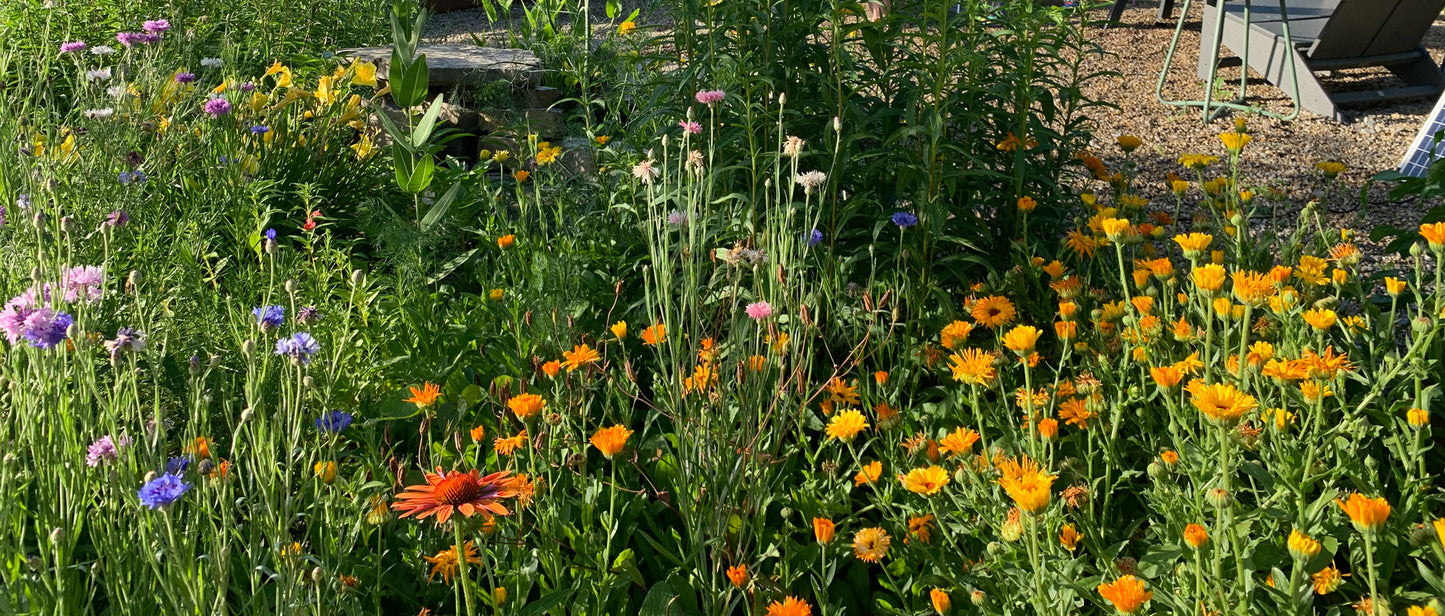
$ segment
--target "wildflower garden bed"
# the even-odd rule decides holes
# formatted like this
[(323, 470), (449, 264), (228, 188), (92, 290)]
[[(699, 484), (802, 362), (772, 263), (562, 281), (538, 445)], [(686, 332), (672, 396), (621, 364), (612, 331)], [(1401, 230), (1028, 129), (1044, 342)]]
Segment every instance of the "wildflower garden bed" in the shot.
[[(1377, 230), (1375, 250), (1254, 170), (1267, 140), (1244, 115), (1178, 152), (1132, 135), (1101, 134), (1096, 46), (1080, 8), (977, 0), (924, 0), (868, 20), (858, 3), (733, 1), (671, 5), (666, 31), (618, 5), (490, 5), (486, 11), (521, 13), (494, 35), (541, 58), (564, 134), (539, 136), (527, 113), (503, 114), (476, 146), (442, 114), (450, 103), (486, 110), (534, 100), (521, 83), (432, 87), (422, 46), (425, 17), (403, 0), (385, 15), (338, 0), (271, 9), (209, 2), (42, 4), (0, 6), (0, 124), (0, 280), (6, 301), (0, 316), (0, 614), (581, 614), (829, 616), (847, 614), (1438, 614), (1445, 591), (1445, 518), (1438, 447), (1445, 245), (1440, 168), (1424, 180), (1389, 178), (1393, 200), (1414, 200), (1424, 214)], [(1305, 160), (1315, 191), (1356, 191), (1339, 160)], [(392, 44), (387, 66), (335, 56), (334, 50)]]

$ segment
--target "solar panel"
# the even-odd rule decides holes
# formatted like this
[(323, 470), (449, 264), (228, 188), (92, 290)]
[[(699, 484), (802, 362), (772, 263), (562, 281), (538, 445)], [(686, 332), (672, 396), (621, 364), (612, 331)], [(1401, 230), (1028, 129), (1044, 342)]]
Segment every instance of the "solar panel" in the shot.
[(1402, 174), (1415, 177), (1424, 177), (1431, 163), (1436, 159), (1445, 156), (1445, 152), (1440, 149), (1445, 142), (1445, 117), (1445, 94), (1442, 94), (1428, 118), (1419, 131), (1412, 145), (1403, 159), (1399, 170)]

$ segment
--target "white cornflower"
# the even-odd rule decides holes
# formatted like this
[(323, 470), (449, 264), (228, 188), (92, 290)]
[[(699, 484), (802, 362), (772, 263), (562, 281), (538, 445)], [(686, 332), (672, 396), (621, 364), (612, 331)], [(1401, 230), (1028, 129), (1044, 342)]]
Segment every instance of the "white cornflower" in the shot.
[(224, 62), (219, 58), (203, 58), (200, 62), (200, 66), (207, 68), (220, 68)]
[(804, 173), (800, 175), (795, 179), (796, 183), (804, 188), (806, 194), (810, 194), (827, 179), (826, 174), (817, 170)]
[(90, 47), (90, 53), (99, 56), (104, 56), (113, 54), (116, 50), (110, 46), (101, 46)]
[(95, 81), (103, 81), (111, 79), (112, 75), (111, 69), (107, 68), (102, 68), (98, 69), (93, 69), (86, 72), (87, 79)]
[(654, 167), (651, 160), (644, 160), (633, 167), (632, 172), (633, 176), (645, 184), (649, 185), (657, 178), (661, 175), (661, 171)]
[(111, 108), (100, 108), (98, 109), (91, 109), (84, 112), (85, 117), (92, 119), (105, 119), (111, 117), (115, 111)]
[(806, 142), (798, 137), (794, 136), (788, 136), (783, 146), (783, 154), (789, 157), (797, 158), (801, 153)]

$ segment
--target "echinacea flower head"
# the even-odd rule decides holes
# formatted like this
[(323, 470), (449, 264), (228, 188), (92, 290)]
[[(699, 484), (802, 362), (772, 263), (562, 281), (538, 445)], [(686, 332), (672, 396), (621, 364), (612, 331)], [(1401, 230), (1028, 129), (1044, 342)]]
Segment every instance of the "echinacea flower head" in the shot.
[(622, 426), (613, 426), (602, 428), (593, 434), (589, 441), (609, 460), (624, 449), (628, 440), (633, 433), (633, 431)]
[(770, 303), (765, 301), (749, 303), (745, 308), (745, 312), (749, 318), (756, 320), (761, 320), (767, 318), (772, 315), (773, 309)]
[(1244, 415), (1258, 408), (1257, 399), (1239, 390), (1230, 384), (1206, 384), (1199, 380), (1189, 382), (1185, 389), (1191, 394), (1190, 402), (1214, 424), (1227, 427), (1235, 425)]
[[(432, 581), (439, 572), (442, 576), (444, 584), (450, 585), (460, 566), (456, 545), (440, 551), (434, 556), (423, 556), (423, 560), (433, 564), (428, 577), (428, 582)], [(479, 566), (483, 564), (479, 557), (473, 542), (468, 541), (463, 544), (462, 553), (469, 565), (475, 565)]]
[(1364, 533), (1373, 532), (1385, 523), (1391, 512), (1391, 506), (1383, 497), (1377, 498), (1371, 498), (1359, 493), (1352, 493), (1347, 500), (1335, 499), (1338, 505), (1346, 513), (1357, 530)]
[(726, 95), (724, 90), (704, 90), (698, 91), (695, 95), (695, 100), (699, 103), (707, 105), (711, 105), (723, 101)]
[(280, 327), (284, 322), (285, 307), (278, 305), (271, 305), (253, 308), (252, 313), (256, 320), (257, 325), (264, 331), (270, 331)]
[(767, 609), (766, 616), (811, 616), (811, 606), (805, 601), (793, 596), (788, 596), (781, 602), (775, 601), (769, 604)]
[(854, 536), (853, 545), (854, 555), (860, 560), (870, 563), (877, 563), (887, 555), (892, 540), (884, 529), (876, 527), (860, 529)]
[(930, 496), (937, 493), (951, 481), (948, 471), (940, 466), (935, 465), (925, 468), (916, 468), (909, 471), (906, 475), (902, 477), (905, 488), (913, 492), (926, 496)]
[(826, 429), (826, 433), (830, 438), (848, 442), (853, 440), (858, 434), (867, 429), (869, 425), (862, 413), (855, 409), (848, 409), (834, 415)]
[(402, 400), (413, 404), (420, 408), (426, 408), (435, 404), (441, 395), (439, 385), (428, 382), (421, 387), (408, 387), (412, 397)]
[(319, 342), (307, 332), (297, 332), (291, 336), (278, 339), (275, 345), (274, 351), (275, 355), (288, 357), (295, 363), (299, 365), (308, 365), (311, 361), (313, 355), (320, 352), (321, 348)]
[(901, 229), (905, 229), (917, 225), (919, 221), (918, 217), (912, 213), (907, 211), (897, 211), (890, 218), (892, 223)]
[(176, 474), (164, 473), (145, 483), (138, 491), (138, 497), (142, 504), (152, 509), (160, 509), (169, 507), (181, 499), (186, 492), (191, 488), (191, 484), (184, 481)]
[(1120, 577), (1112, 583), (1098, 585), (1097, 589), (1101, 596), (1112, 604), (1120, 614), (1132, 614), (1139, 611), (1142, 606), (1152, 598), (1152, 591), (1147, 591), (1143, 582), (1131, 574)]
[(510, 476), (510, 471), (502, 471), (483, 476), (475, 469), (468, 472), (456, 471), (445, 472), (438, 466), (435, 473), (425, 473), (425, 485), (409, 486), (397, 496), (391, 508), (401, 512), (400, 518), (414, 517), (419, 520), (434, 516), (438, 524), (445, 524), (455, 513), (467, 517), (480, 515), (487, 519), (497, 516), (505, 516), (511, 512), (499, 502), (503, 499), (516, 496), (515, 478)]
[(318, 430), (324, 433), (331, 434), (339, 434), (348, 428), (353, 423), (354, 418), (351, 413), (344, 411), (333, 411), (322, 415), (315, 420), (315, 424)]
[(1051, 486), (1056, 476), (1045, 473), (1037, 462), (1026, 456), (1015, 458), (1007, 458), (998, 462), (997, 467), (1000, 472), (999, 484), (1022, 511), (1037, 512), (1043, 509), (1049, 504), (1051, 496)]

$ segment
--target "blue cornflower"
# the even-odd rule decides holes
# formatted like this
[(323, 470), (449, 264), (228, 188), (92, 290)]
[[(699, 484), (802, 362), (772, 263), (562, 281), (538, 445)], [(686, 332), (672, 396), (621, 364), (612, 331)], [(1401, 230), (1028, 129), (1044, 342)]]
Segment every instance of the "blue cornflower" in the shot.
[(270, 131), (269, 127), (262, 125), (255, 125), (250, 128), (250, 132), (256, 135), (262, 135)]
[(343, 411), (334, 411), (323, 415), (315, 420), (315, 424), (320, 431), (332, 434), (337, 434), (343, 431), (353, 423), (353, 414)]
[(123, 171), (118, 174), (118, 180), (121, 184), (125, 185), (130, 184), (132, 180), (130, 171)]
[(189, 467), (192, 460), (188, 457), (172, 457), (167, 460), (165, 467), (165, 474), (181, 476)]
[(823, 235), (821, 231), (815, 228), (811, 230), (811, 231), (807, 238), (808, 246), (812, 247), (815, 246), (822, 241)]
[(308, 332), (297, 332), (290, 337), (277, 340), (274, 351), (276, 355), (283, 355), (302, 365), (309, 364), (313, 355), (321, 350), (318, 342)]
[(267, 228), (263, 233), (264, 239), (272, 241), (276, 241), (277, 233), (274, 228)]
[(177, 501), (191, 488), (191, 484), (184, 481), (177, 475), (167, 473), (159, 476), (144, 484), (137, 493), (141, 503), (152, 509), (158, 509), (172, 505)]
[(174, 81), (178, 83), (191, 83), (196, 81), (197, 77), (194, 73), (184, 72), (179, 72), (174, 75)]
[(901, 229), (915, 226), (919, 221), (916, 215), (906, 211), (897, 211), (891, 217), (891, 221)]
[(264, 331), (269, 331), (277, 328), (284, 324), (285, 307), (278, 305), (270, 305), (266, 306), (253, 308), (252, 313), (255, 317), (257, 321), (257, 325)]
[(68, 328), (75, 322), (71, 315), (61, 312), (56, 312), (49, 308), (39, 308), (25, 318), (22, 334), (29, 342), (32, 347), (47, 349), (54, 347), (67, 338)]

